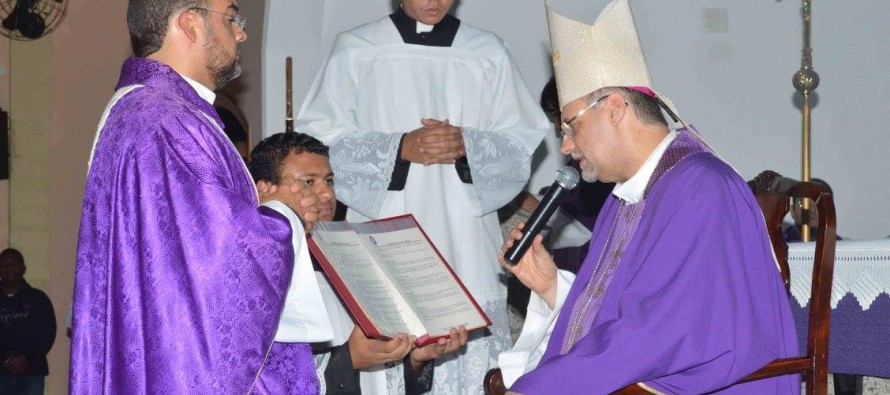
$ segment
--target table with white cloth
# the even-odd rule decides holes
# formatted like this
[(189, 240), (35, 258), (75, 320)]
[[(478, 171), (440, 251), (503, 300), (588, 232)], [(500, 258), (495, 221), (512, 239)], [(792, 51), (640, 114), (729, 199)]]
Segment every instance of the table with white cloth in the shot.
[[(890, 239), (863, 241), (837, 241), (835, 266), (831, 300), (831, 312), (829, 346), (829, 371), (833, 373), (846, 373), (890, 378)], [(788, 261), (791, 272), (792, 307), (801, 347), (805, 352), (809, 298), (812, 280), (812, 268), (815, 243), (789, 243), (789, 254)]]

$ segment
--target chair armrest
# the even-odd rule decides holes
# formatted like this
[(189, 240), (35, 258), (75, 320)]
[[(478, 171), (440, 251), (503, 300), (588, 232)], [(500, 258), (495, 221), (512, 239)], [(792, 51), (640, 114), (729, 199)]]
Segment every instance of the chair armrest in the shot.
[(486, 395), (503, 395), (508, 391), (504, 384), (502, 373), (500, 368), (495, 368), (488, 371), (485, 376), (483, 382), (483, 388)]

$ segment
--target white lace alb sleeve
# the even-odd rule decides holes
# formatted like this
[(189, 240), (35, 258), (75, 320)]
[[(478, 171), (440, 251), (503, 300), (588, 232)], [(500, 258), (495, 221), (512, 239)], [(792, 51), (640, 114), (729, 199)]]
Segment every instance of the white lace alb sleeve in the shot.
[(392, 175), (401, 137), (401, 134), (366, 133), (364, 134), (345, 136), (331, 145), (330, 150), (330, 162), (337, 179), (335, 186), (337, 197), (351, 208), (370, 218), (376, 218), (387, 192)]
[(474, 214), (481, 216), (498, 209), (512, 200), (526, 184), (530, 175), (532, 153), (521, 143), (506, 133), (484, 132), (469, 128), (463, 128), (465, 149), (472, 177), (473, 183), (467, 185), (469, 192), (477, 203), (474, 207)]

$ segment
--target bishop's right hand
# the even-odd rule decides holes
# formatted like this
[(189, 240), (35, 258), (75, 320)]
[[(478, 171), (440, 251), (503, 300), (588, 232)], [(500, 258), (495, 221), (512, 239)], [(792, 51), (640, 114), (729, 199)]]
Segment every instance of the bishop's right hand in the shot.
[(546, 302), (552, 310), (555, 306), (557, 283), (557, 268), (550, 254), (542, 244), (543, 237), (539, 235), (535, 236), (530, 249), (524, 254), (516, 265), (509, 265), (504, 258), (504, 253), (513, 246), (514, 242), (520, 240), (523, 234), (521, 230), (525, 227), (525, 223), (520, 223), (510, 234), (508, 239), (504, 243), (498, 256), (498, 260), (502, 267), (511, 272), (522, 283), (533, 291)]

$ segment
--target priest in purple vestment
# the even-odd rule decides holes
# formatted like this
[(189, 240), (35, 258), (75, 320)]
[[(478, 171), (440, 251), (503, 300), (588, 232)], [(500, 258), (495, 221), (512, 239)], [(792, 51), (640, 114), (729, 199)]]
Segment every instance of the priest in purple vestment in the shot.
[[(594, 225), (589, 252), (576, 278), (559, 272), (538, 238), (519, 264), (508, 268), (536, 293), (528, 309), (543, 316), (526, 323), (524, 330), (536, 331), (532, 324), (550, 328), (550, 336), (539, 362), (526, 365), (528, 372), (517, 379), (504, 374), (512, 392), (526, 394), (608, 394), (633, 384), (655, 394), (800, 394), (799, 375), (789, 375), (740, 384), (734, 383), (773, 360), (798, 354), (798, 347), (788, 299), (769, 242), (761, 211), (746, 183), (653, 90), (628, 1), (616, 0), (609, 4), (592, 27), (548, 11), (554, 66), (562, 110), (563, 152), (580, 160), (583, 179), (617, 183)], [(684, 126), (671, 131), (660, 109)], [(533, 356), (536, 350), (532, 349), (521, 355)], [(511, 236), (517, 240), (521, 234), (518, 229)]]
[[(135, 56), (124, 62), (117, 88), (101, 119), (87, 176), (76, 262), (72, 337), (70, 393), (77, 394), (242, 394), (254, 392), (254, 385), (273, 343), (295, 264), (289, 220), (269, 208), (259, 206), (255, 187), (240, 157), (222, 130), (222, 123), (213, 107), (214, 91), (239, 75), (238, 45), (246, 39), (245, 22), (233, 0), (130, 0), (127, 21)], [(291, 209), (318, 204), (312, 190), (294, 182), (280, 198)], [(289, 354), (296, 369), (314, 372), (309, 346)], [(314, 374), (308, 374), (303, 388), (316, 393), (318, 385)], [(305, 210), (305, 220), (314, 221), (318, 211)]]

